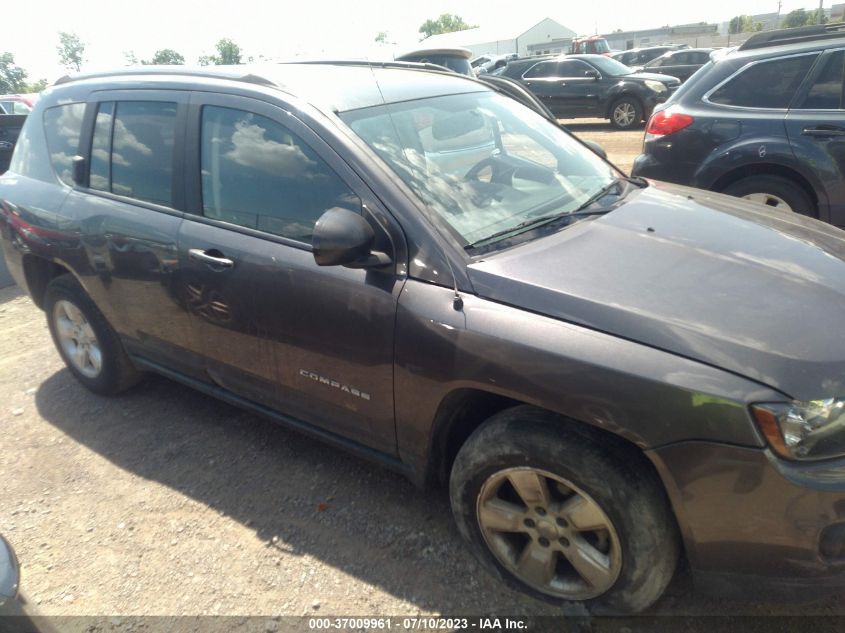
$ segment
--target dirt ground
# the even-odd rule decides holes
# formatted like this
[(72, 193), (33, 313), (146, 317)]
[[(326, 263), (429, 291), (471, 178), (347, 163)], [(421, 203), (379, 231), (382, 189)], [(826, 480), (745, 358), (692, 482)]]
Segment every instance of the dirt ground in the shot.
[[(22, 589), (34, 609), (46, 615), (270, 615), (557, 614), (554, 608), (510, 591), (488, 576), (465, 550), (453, 524), (445, 491), (420, 492), (402, 477), (164, 379), (152, 377), (121, 397), (108, 399), (88, 393), (70, 375), (55, 352), (42, 313), (15, 287), (0, 290), (0, 530), (16, 548), (23, 570)], [(719, 613), (768, 615), (845, 614), (841, 595), (810, 606), (715, 600), (694, 594), (685, 575), (681, 573), (652, 613), (698, 615)], [(602, 124), (578, 123), (572, 131), (602, 143), (622, 168), (638, 151), (641, 132), (619, 133)]]
[(629, 175), (634, 160), (641, 152), (644, 130), (643, 125), (631, 131), (616, 131), (607, 120), (599, 119), (572, 119), (559, 121), (580, 138), (596, 142), (604, 148), (610, 160), (625, 173)]

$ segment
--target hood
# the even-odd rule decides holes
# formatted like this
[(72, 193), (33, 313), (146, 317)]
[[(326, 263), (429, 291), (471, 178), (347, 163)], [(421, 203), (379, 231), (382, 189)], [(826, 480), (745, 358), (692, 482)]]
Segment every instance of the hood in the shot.
[(624, 79), (631, 79), (643, 81), (649, 80), (658, 81), (667, 85), (680, 84), (680, 80), (677, 78), (666, 74), (662, 74), (647, 72), (642, 72), (635, 69), (635, 73), (624, 76)]
[(752, 379), (800, 400), (845, 396), (845, 327), (841, 320), (845, 310), (845, 233), (828, 225), (795, 214), (780, 212), (724, 195), (662, 183), (631, 192), (618, 209), (594, 219), (585, 219), (553, 234), (489, 256), (468, 266), (468, 273), (477, 293), (482, 297), (582, 325), (712, 365)]

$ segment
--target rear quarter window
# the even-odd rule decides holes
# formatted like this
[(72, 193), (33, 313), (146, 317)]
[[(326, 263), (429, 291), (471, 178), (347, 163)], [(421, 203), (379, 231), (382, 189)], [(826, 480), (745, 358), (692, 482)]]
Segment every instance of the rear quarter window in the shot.
[(708, 99), (711, 103), (739, 107), (770, 109), (786, 109), (818, 56), (818, 54), (809, 54), (752, 63), (710, 94)]
[(72, 172), (72, 159), (78, 152), (79, 141), (85, 107), (85, 103), (73, 103), (49, 108), (43, 113), (44, 132), (52, 166), (56, 174), (63, 183), (73, 187)]

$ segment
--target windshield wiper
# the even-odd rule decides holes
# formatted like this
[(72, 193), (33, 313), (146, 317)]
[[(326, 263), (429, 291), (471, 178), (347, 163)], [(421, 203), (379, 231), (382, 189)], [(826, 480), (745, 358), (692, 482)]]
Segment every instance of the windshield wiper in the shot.
[(472, 249), (478, 246), (487, 244), (497, 239), (525, 232), (533, 228), (538, 228), (556, 220), (570, 218), (605, 214), (612, 209), (604, 208), (590, 211), (586, 209), (602, 198), (608, 195), (614, 187), (619, 187), (622, 182), (633, 182), (640, 185), (639, 180), (626, 178), (617, 178), (604, 187), (573, 211), (556, 213), (527, 220), (507, 229), (502, 230), (465, 246), (464, 249)]

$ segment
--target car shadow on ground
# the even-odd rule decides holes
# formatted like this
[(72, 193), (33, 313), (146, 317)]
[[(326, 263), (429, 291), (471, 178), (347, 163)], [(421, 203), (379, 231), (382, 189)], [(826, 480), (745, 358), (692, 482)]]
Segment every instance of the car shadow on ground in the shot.
[[(35, 395), (39, 415), (65, 434), (126, 471), (171, 488), (251, 528), (268, 546), (292, 556), (308, 555), (422, 608), (450, 614), (500, 614), (559, 615), (558, 609), (509, 590), (483, 570), (467, 550), (453, 525), (447, 494), (442, 490), (422, 492), (401, 476), (170, 381), (152, 375), (132, 391), (115, 398), (102, 398), (84, 390), (65, 368), (43, 381)], [(749, 613), (749, 605), (693, 597), (686, 574), (679, 574), (652, 614)]]
[(640, 124), (627, 130), (617, 130), (609, 121), (597, 122), (591, 121), (587, 122), (583, 122), (577, 119), (572, 120), (566, 119), (559, 119), (559, 122), (572, 132), (575, 133), (600, 132), (636, 132), (644, 130), (644, 124)]

